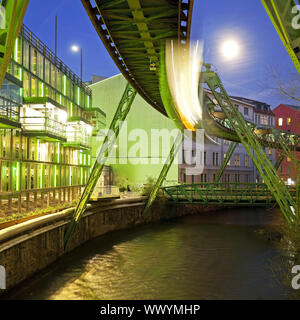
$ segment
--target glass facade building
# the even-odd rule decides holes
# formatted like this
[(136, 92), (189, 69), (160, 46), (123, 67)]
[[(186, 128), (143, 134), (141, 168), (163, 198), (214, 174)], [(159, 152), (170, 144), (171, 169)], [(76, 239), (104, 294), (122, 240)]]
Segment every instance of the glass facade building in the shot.
[(23, 25), (16, 41), (10, 64), (0, 92), (0, 201), (13, 210), (15, 199), (19, 199), (17, 211), (22, 210), (22, 198), (29, 208), (32, 198), (40, 197), (50, 199), (63, 201), (74, 200), (87, 181), (90, 172), (91, 162), (91, 136), (105, 126), (106, 115), (101, 109), (92, 105), (92, 92), (48, 47), (25, 26)]

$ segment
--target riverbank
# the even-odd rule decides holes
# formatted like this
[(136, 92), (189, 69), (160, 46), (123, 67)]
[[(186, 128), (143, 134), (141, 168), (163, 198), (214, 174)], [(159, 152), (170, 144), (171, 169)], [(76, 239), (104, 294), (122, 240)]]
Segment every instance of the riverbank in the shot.
[[(54, 214), (44, 216), (34, 219), (0, 230), (0, 265), (4, 266), (6, 271), (6, 289), (10, 289), (45, 268), (65, 254), (64, 247), (64, 236), (66, 228), (72, 217), (75, 208), (70, 208)], [(160, 202), (153, 205), (145, 220), (142, 220), (141, 214), (145, 204), (146, 196), (132, 199), (122, 199), (98, 202), (88, 206), (86, 213), (80, 222), (68, 250), (71, 251), (89, 240), (113, 231), (129, 229), (138, 225), (152, 223), (173, 218), (201, 212), (213, 211), (217, 209), (223, 209), (212, 206), (203, 206), (192, 209), (189, 205), (184, 205), (178, 206), (163, 202)]]
[(65, 300), (91, 299), (99, 300), (156, 299), (267, 299), (296, 299), (291, 284), (291, 271), (286, 271), (285, 276), (290, 278), (288, 282), (275, 270), (282, 267), (282, 260), (290, 261), (286, 251), (281, 249), (281, 240), (269, 238), (269, 234), (280, 225), (281, 215), (278, 209), (272, 210), (261, 208), (249, 208), (241, 207), (190, 215), (108, 233), (91, 240), (58, 259), (56, 262), (7, 293), (2, 299)]

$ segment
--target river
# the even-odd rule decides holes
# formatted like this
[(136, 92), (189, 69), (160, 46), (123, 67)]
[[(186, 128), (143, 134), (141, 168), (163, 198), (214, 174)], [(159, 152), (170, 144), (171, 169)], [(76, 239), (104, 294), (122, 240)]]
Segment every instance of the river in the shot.
[(267, 235), (270, 229), (280, 221), (278, 210), (268, 210), (261, 208), (232, 209), (190, 216), (156, 224), (108, 234), (92, 240), (63, 257), (53, 265), (9, 293), (8, 298), (19, 299), (289, 299), (294, 298), (294, 291), (287, 282), (283, 281), (281, 274), (275, 271), (282, 262), (283, 250), (279, 244), (281, 239), (270, 240)]

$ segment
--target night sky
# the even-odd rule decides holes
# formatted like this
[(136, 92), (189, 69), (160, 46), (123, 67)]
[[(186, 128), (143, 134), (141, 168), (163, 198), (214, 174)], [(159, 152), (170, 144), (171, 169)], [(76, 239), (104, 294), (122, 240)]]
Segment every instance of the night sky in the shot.
[[(274, 86), (270, 70), (278, 70), (284, 80), (288, 80), (295, 75), (295, 69), (260, 0), (195, 0), (192, 27), (192, 39), (197, 40), (202, 40), (204, 44), (204, 61), (215, 65), (229, 94), (242, 96), (263, 101), (271, 104), (272, 108), (284, 102), (291, 102), (286, 98), (282, 97), (273, 90)], [(82, 5), (80, 0), (30, 0), (24, 23), (54, 51), (54, 34), (55, 16), (58, 15), (58, 56), (72, 69), (78, 74), (80, 73), (80, 54), (71, 52), (70, 48), (74, 43), (83, 47), (84, 60), (83, 71), (83, 77), (85, 81), (90, 80), (92, 75), (113, 76), (119, 72), (109, 55), (106, 51), (94, 29)], [(239, 43), (241, 50), (239, 57), (232, 62), (226, 61), (220, 53), (220, 47), (223, 41), (229, 38), (233, 38)]]

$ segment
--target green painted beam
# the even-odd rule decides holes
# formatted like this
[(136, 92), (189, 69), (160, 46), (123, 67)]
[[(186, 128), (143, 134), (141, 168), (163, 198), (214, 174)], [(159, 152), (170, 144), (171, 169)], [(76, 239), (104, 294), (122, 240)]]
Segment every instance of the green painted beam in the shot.
[(182, 142), (184, 136), (180, 133), (175, 140), (170, 151), (170, 153), (164, 165), (156, 182), (152, 189), (142, 213), (142, 218), (145, 218), (151, 207), (157, 196), (158, 192), (162, 185), (169, 171), (170, 167), (171, 167), (175, 157), (177, 154)]
[(100, 150), (97, 158), (91, 171), (88, 181), (81, 197), (78, 203), (76, 208), (71, 222), (69, 225), (65, 234), (65, 249), (66, 249), (79, 222), (81, 217), (84, 213), (91, 196), (104, 168), (106, 160), (115, 143), (115, 141), (119, 134), (120, 128), (121, 123), (125, 120), (130, 110), (136, 95), (136, 91), (132, 87), (130, 84), (127, 84), (112, 121), (109, 128), (110, 132), (114, 132), (114, 135), (108, 134), (105, 138)]
[(281, 164), (285, 157), (285, 153), (282, 151), (278, 157), (274, 166), (274, 167), (277, 171), (281, 165)]
[[(276, 201), (266, 184), (242, 183), (200, 183), (198, 184), (194, 184), (188, 185), (184, 184), (166, 187), (161, 188), (164, 192), (169, 200), (178, 203), (189, 203), (205, 205), (217, 205), (222, 206), (226, 205), (235, 206), (267, 206), (274, 205)], [(296, 190), (291, 188), (290, 192), (293, 198), (296, 198)]]
[[(237, 109), (233, 105), (230, 98), (225, 90), (219, 77), (216, 73), (211, 70), (209, 65), (206, 65), (206, 69), (203, 74), (206, 83), (212, 92), (213, 95), (235, 131), (244, 147), (255, 165), (261, 176), (276, 200), (283, 214), (289, 223), (295, 223), (295, 217), (296, 203), (286, 186), (277, 173), (272, 163), (259, 142), (259, 138), (254, 133), (252, 128), (247, 124), (244, 118)], [(255, 155), (251, 152), (254, 151)]]
[(292, 23), (293, 19), (295, 18), (296, 14), (292, 12), (293, 7), (297, 6), (295, 0), (261, 0), (263, 5), (269, 16), (279, 36), (292, 60), (295, 66), (300, 74), (300, 33), (298, 29), (293, 28)]
[(0, 19), (1, 24), (0, 29), (0, 88), (2, 84), (9, 64), (11, 60), (11, 57), (16, 39), (20, 30), (25, 13), (29, 2), (29, 0), (0, 0)]
[(229, 147), (225, 157), (217, 173), (216, 178), (214, 182), (218, 183), (220, 180), (228, 163), (230, 160), (232, 155), (238, 144), (237, 142), (231, 142), (230, 146)]
[(297, 206), (296, 215), (298, 224), (300, 224), (300, 175), (298, 175), (297, 183), (296, 188), (296, 192)]

